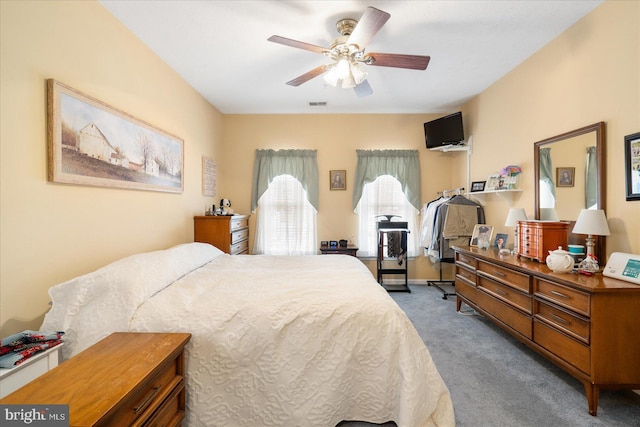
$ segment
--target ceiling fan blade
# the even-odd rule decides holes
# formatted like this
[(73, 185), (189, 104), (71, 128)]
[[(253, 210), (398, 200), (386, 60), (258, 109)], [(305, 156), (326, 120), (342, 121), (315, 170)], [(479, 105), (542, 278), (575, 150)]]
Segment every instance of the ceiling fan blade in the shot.
[(369, 6), (361, 17), (349, 38), (346, 44), (354, 44), (358, 46), (360, 50), (364, 49), (390, 17), (390, 14), (373, 7)]
[(359, 84), (354, 87), (354, 90), (356, 94), (359, 98), (362, 98), (370, 95), (374, 93), (370, 85), (367, 80), (364, 80), (363, 82)]
[(367, 56), (373, 59), (373, 62), (368, 62), (365, 57), (365, 63), (369, 65), (390, 67), (411, 69), (420, 70), (425, 70), (429, 64), (430, 56), (409, 55), (403, 54), (373, 53), (369, 53)]
[(299, 76), (285, 84), (296, 87), (324, 73), (327, 69), (328, 65), (322, 65), (315, 68), (304, 74)]
[(310, 51), (318, 53), (324, 53), (327, 49), (319, 46), (299, 41), (287, 38), (281, 36), (273, 35), (266, 40), (276, 43), (282, 44), (288, 46)]

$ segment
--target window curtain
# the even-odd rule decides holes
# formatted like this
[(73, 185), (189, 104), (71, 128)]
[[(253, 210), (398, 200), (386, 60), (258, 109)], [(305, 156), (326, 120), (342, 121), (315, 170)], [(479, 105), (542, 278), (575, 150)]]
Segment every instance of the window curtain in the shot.
[(419, 211), (421, 207), (421, 190), (419, 156), (418, 150), (356, 150), (357, 156), (357, 160), (352, 201), (354, 212), (356, 210), (363, 193), (363, 189), (366, 184), (373, 182), (380, 176), (385, 175), (389, 175), (395, 178), (400, 182), (403, 192), (410, 203)]
[(598, 182), (597, 169), (597, 152), (595, 146), (591, 146), (586, 148), (587, 154), (586, 164), (585, 191), (585, 207), (588, 209), (595, 209), (597, 205), (597, 186)]
[(319, 176), (317, 160), (317, 150), (295, 150), (291, 149), (283, 150), (278, 150), (266, 149), (264, 150), (256, 150), (256, 156), (254, 166), (254, 170), (251, 206), (251, 212), (255, 213), (259, 200), (275, 177), (286, 174), (294, 177), (301, 183), (303, 188), (306, 192), (308, 200), (317, 212), (319, 204)]
[(553, 170), (551, 154), (551, 148), (541, 148), (540, 151), (539, 163), (540, 171), (540, 208), (555, 208), (555, 187), (553, 177)]

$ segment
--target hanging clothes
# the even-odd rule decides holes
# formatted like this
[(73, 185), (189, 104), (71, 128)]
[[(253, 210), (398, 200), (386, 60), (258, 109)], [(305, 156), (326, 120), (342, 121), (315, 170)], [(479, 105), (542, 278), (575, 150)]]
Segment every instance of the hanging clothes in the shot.
[[(429, 246), (425, 246), (428, 255), (440, 261), (452, 262), (454, 258), (454, 253), (453, 246), (464, 246), (468, 245), (475, 225), (485, 223), (484, 209), (480, 204), (469, 199), (461, 195), (456, 195), (439, 203), (435, 207), (435, 215), (433, 225), (431, 232), (431, 240)], [(429, 234), (428, 230), (425, 235)]]

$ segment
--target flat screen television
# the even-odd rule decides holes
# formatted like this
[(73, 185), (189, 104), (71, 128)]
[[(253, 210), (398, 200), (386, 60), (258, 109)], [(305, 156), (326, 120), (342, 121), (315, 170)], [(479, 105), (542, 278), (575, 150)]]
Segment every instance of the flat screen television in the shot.
[(457, 145), (464, 141), (464, 132), (461, 112), (458, 112), (424, 123), (424, 128), (426, 144), (427, 149), (435, 148), (448, 145)]

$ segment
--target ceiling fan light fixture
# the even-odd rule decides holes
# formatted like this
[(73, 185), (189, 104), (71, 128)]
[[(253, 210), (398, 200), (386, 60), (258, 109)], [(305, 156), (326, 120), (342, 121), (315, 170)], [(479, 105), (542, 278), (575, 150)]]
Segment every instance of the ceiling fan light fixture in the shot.
[(342, 84), (341, 85), (342, 88), (348, 89), (352, 88), (356, 86), (356, 83), (352, 75), (350, 73), (347, 77), (341, 80)]
[(360, 84), (367, 79), (367, 74), (358, 63), (352, 63), (351, 66), (351, 74), (356, 84)]
[(325, 73), (324, 77), (324, 81), (330, 85), (336, 87), (338, 83), (339, 77), (338, 79), (337, 73), (335, 69), (335, 66), (331, 66), (331, 67), (327, 73)]

